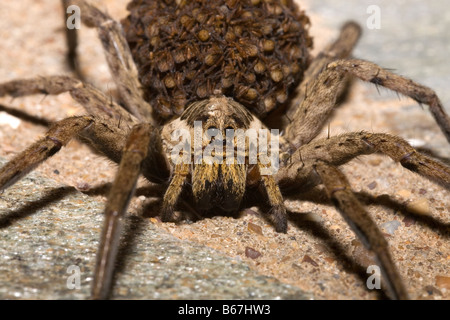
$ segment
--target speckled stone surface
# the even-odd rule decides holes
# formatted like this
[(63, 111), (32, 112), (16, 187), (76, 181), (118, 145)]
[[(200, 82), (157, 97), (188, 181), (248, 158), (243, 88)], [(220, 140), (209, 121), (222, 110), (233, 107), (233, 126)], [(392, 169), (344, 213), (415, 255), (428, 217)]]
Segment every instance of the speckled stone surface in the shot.
[[(320, 190), (285, 200), (291, 213), (288, 234), (277, 234), (269, 223), (253, 210), (245, 210), (238, 218), (218, 217), (183, 224), (161, 223), (157, 217), (158, 200), (145, 182), (140, 180), (136, 196), (131, 203), (114, 292), (117, 298), (266, 298), (304, 298), (303, 292), (311, 292), (316, 299), (378, 299), (387, 297), (379, 290), (370, 291), (366, 288), (367, 268), (373, 260)], [(7, 190), (0, 198), (1, 209), (0, 298), (82, 299), (88, 295), (102, 218), (101, 213), (109, 185), (117, 167), (74, 140), (60, 152), (38, 168), (37, 174)], [(354, 189), (384, 233), (409, 292), (414, 299), (450, 299), (450, 192), (411, 173), (381, 155), (360, 158), (343, 167)], [(419, 1), (392, 1), (388, 3), (376, 0), (382, 10), (382, 29), (374, 31), (363, 28), (364, 35), (355, 55), (374, 61), (436, 88), (443, 101), (448, 101), (448, 33), (448, 10), (443, 1), (430, 0), (418, 6), (410, 5)], [(41, 75), (70, 74), (64, 62), (65, 45), (58, 0), (23, 0), (0, 3), (0, 81)], [(447, 161), (450, 156), (450, 147), (430, 115), (410, 100), (356, 81), (350, 92), (348, 101), (337, 110), (330, 121), (331, 135), (360, 130), (398, 134)], [(0, 98), (0, 156), (10, 159), (45, 132), (46, 128), (32, 121), (17, 118), (5, 120), (5, 110), (13, 109), (53, 121), (84, 112), (66, 93), (56, 97)], [(316, 0), (303, 2), (311, 16), (316, 53), (337, 35), (338, 26), (350, 19), (365, 23), (368, 2), (355, 0), (342, 2)], [(115, 92), (95, 31), (83, 27), (81, 31), (81, 66), (91, 82), (105, 92)], [(126, 0), (93, 1), (118, 19), (125, 16)], [(68, 266), (80, 266), (82, 288), (74, 290), (67, 289)], [(429, 24), (416, 23), (425, 17)], [(326, 136), (326, 128), (320, 135)]]
[[(0, 198), (0, 299), (88, 299), (102, 220), (103, 203), (96, 201), (71, 187), (65, 186), (33, 173), (3, 193)], [(274, 278), (261, 275), (253, 271), (239, 258), (230, 258), (203, 245), (177, 239), (147, 220), (131, 215), (126, 219), (119, 260), (117, 264), (118, 274), (112, 297), (119, 299), (311, 299), (312, 296), (292, 286), (281, 283)]]

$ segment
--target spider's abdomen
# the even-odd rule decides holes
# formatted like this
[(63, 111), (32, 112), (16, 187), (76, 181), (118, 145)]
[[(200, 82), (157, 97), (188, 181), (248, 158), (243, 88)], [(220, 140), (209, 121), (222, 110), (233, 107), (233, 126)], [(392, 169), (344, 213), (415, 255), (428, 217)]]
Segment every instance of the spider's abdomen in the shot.
[(309, 62), (309, 50), (312, 46), (312, 41), (308, 34), (309, 18), (290, 0), (163, 0), (133, 0), (128, 7), (130, 15), (122, 21), (131, 50), (138, 67), (140, 80), (145, 91), (146, 98), (154, 107), (159, 116), (166, 119), (180, 115), (189, 103), (220, 93), (232, 98), (241, 103), (258, 116), (262, 116), (286, 102), (291, 89), (301, 80)]

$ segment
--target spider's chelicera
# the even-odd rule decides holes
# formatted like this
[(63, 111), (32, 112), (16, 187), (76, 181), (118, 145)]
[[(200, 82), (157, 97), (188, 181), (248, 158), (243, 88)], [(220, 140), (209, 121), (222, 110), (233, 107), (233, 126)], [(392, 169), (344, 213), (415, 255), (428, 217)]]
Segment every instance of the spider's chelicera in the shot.
[[(354, 132), (324, 139), (316, 139), (342, 94), (350, 76), (388, 88), (427, 105), (446, 137), (450, 142), (450, 121), (434, 91), (367, 61), (348, 58), (361, 33), (358, 24), (350, 22), (343, 26), (339, 38), (316, 57), (310, 55), (312, 40), (308, 33), (309, 19), (292, 0), (164, 0), (132, 0), (128, 6), (129, 16), (119, 23), (84, 0), (63, 0), (64, 6), (75, 5), (79, 7), (83, 24), (97, 29), (120, 96), (120, 104), (113, 101), (96, 88), (74, 77), (58, 76), (16, 80), (0, 84), (0, 96), (18, 97), (33, 94), (56, 94), (67, 92), (86, 109), (87, 115), (67, 118), (55, 123), (42, 138), (10, 161), (0, 171), (0, 191), (10, 186), (58, 151), (73, 138), (80, 137), (119, 166), (105, 207), (105, 219), (92, 290), (92, 298), (107, 298), (110, 291), (121, 228), (121, 220), (133, 195), (137, 179), (141, 174), (149, 180), (166, 186), (161, 211), (162, 221), (174, 221), (180, 218), (174, 212), (181, 197), (189, 196), (200, 214), (207, 215), (210, 211), (234, 212), (242, 208), (244, 195), (250, 189), (261, 190), (270, 209), (267, 215), (278, 232), (288, 232), (288, 222), (283, 196), (321, 184), (346, 221), (369, 250), (375, 254), (385, 280), (386, 287), (392, 298), (407, 299), (408, 295), (383, 235), (352, 191), (347, 179), (338, 167), (361, 155), (382, 152), (406, 168), (450, 189), (450, 167), (417, 151), (400, 137), (382, 133)], [(70, 62), (81, 79), (76, 60), (77, 35), (74, 30), (67, 30)]]

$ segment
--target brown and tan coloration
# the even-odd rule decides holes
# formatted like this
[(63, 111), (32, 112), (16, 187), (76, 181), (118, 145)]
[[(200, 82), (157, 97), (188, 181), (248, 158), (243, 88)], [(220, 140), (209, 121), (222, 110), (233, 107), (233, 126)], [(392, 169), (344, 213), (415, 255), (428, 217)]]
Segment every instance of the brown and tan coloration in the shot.
[[(255, 166), (249, 166), (249, 141), (244, 136), (245, 151), (245, 163), (239, 163), (237, 157), (239, 143), (236, 135), (231, 142), (233, 146), (232, 164), (226, 158), (226, 143), (227, 129), (232, 131), (252, 129), (256, 131), (267, 128), (259, 119), (255, 117), (242, 105), (229, 98), (219, 95), (206, 100), (199, 101), (188, 106), (181, 116), (164, 126), (161, 134), (163, 141), (165, 153), (169, 159), (175, 145), (183, 141), (173, 139), (172, 134), (178, 130), (189, 133), (191, 139), (188, 143), (190, 150), (190, 156), (181, 164), (172, 163), (174, 172), (164, 199), (162, 214), (163, 221), (173, 221), (174, 204), (179, 196), (182, 188), (187, 184), (192, 184), (192, 193), (198, 210), (205, 213), (218, 210), (225, 212), (235, 212), (240, 206), (248, 183), (256, 183), (263, 182), (264, 189), (268, 196), (270, 205), (275, 208), (271, 213), (277, 232), (287, 232), (287, 218), (280, 191), (272, 176), (259, 173), (264, 166), (260, 161)], [(215, 143), (219, 143), (213, 152), (222, 152), (218, 156), (219, 162), (212, 159), (208, 162), (203, 156), (206, 147)], [(195, 160), (199, 153), (195, 149), (196, 141), (201, 141), (201, 160)], [(201, 123), (201, 130), (196, 132), (194, 126), (195, 122)], [(208, 130), (218, 131), (212, 137), (208, 138), (207, 134)], [(247, 176), (252, 168), (253, 180), (249, 181)], [(217, 142), (218, 132), (222, 140)]]
[[(416, 151), (402, 139), (391, 135), (360, 132), (319, 140), (314, 139), (334, 108), (348, 76), (354, 76), (405, 94), (420, 102), (428, 104), (444, 134), (450, 141), (450, 121), (433, 91), (366, 61), (347, 59), (360, 34), (360, 28), (352, 22), (344, 26), (340, 37), (314, 60), (304, 74), (303, 83), (292, 83), (292, 88), (300, 86), (299, 95), (285, 106), (288, 117), (291, 121), (279, 129), (284, 129), (287, 142), (281, 145), (284, 155), (279, 172), (272, 177), (261, 175), (258, 168), (222, 168), (201, 164), (196, 171), (186, 165), (172, 166), (168, 160), (167, 140), (161, 132), (173, 129), (183, 116), (159, 128), (153, 118), (154, 106), (150, 107), (140, 87), (131, 52), (119, 24), (96, 8), (81, 0), (71, 2), (80, 6), (87, 18), (84, 22), (99, 31), (109, 66), (119, 89), (121, 105), (112, 101), (95, 88), (70, 77), (48, 77), (29, 80), (18, 80), (0, 84), (0, 96), (24, 96), (38, 93), (53, 94), (68, 92), (82, 105), (90, 116), (67, 119), (57, 123), (49, 130), (46, 136), (18, 155), (0, 170), (1, 189), (9, 186), (21, 176), (49, 157), (71, 138), (79, 136), (84, 138), (107, 157), (120, 165), (106, 208), (107, 213), (93, 289), (93, 298), (108, 298), (118, 240), (120, 220), (124, 214), (139, 172), (152, 181), (168, 185), (163, 202), (163, 216), (170, 218), (187, 180), (193, 182), (196, 195), (201, 202), (211, 197), (214, 187), (205, 188), (202, 178), (217, 182), (222, 175), (222, 181), (238, 181), (229, 198), (237, 204), (243, 189), (243, 180), (260, 184), (266, 191), (277, 231), (285, 231), (286, 219), (281, 191), (285, 194), (323, 184), (331, 198), (364, 244), (375, 253), (382, 267), (392, 297), (406, 299), (408, 295), (396, 267), (387, 251), (386, 244), (380, 232), (354, 195), (346, 179), (337, 167), (360, 155), (381, 152), (391, 157), (407, 168), (449, 189), (450, 167)], [(215, 123), (217, 129), (228, 121), (229, 113), (240, 109), (239, 105), (227, 100), (220, 112), (203, 119), (205, 123)], [(227, 99), (216, 95), (216, 88), (193, 105), (205, 107), (217, 100)], [(275, 4), (280, 8), (284, 8), (286, 1), (251, 1), (255, 4)], [(281, 73), (276, 70), (270, 76), (274, 82), (282, 82)], [(208, 41), (210, 37), (204, 32), (198, 32), (199, 41)], [(145, 11), (149, 9), (135, 1), (133, 7)], [(247, 2), (227, 1), (229, 8)], [(174, 79), (165, 79), (164, 84), (171, 88)], [(263, 48), (273, 50), (271, 43), (263, 42)], [(213, 57), (201, 60), (207, 65), (214, 61)], [(192, 113), (194, 121), (204, 110), (200, 108), (199, 113)], [(254, 71), (264, 70), (256, 62)], [(251, 123), (263, 123), (253, 116)], [(194, 89), (188, 95), (198, 97)], [(300, 24), (306, 21), (299, 17)]]

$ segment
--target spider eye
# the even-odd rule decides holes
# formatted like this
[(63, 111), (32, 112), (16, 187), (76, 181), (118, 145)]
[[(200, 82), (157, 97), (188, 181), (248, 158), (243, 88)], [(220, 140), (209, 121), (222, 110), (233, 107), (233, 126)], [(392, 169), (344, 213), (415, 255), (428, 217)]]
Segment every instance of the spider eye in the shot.
[(210, 126), (207, 130), (208, 135), (210, 136), (213, 135), (211, 136), (217, 135), (217, 134), (219, 130), (219, 129), (213, 126)]
[(207, 134), (208, 139), (212, 139), (214, 137), (218, 135), (219, 131), (219, 129), (217, 127), (212, 126), (208, 127), (208, 128), (206, 132), (206, 136)]

